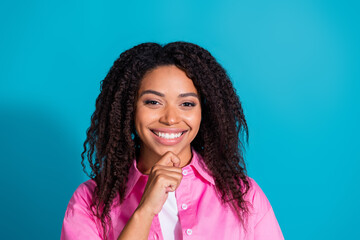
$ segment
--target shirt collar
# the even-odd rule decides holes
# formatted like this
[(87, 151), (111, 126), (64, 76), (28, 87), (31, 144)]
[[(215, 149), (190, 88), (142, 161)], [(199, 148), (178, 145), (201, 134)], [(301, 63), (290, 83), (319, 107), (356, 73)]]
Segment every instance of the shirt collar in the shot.
[(135, 158), (132, 165), (130, 168), (128, 178), (127, 187), (126, 189), (125, 200), (132, 191), (134, 187), (138, 181), (141, 177), (148, 177), (148, 175), (143, 174), (139, 171), (137, 167), (137, 162)]
[[(210, 174), (210, 172), (207, 168), (203, 160), (202, 156), (193, 149), (192, 150), (192, 159), (189, 165), (186, 166), (182, 169), (190, 168), (191, 167), (196, 170), (196, 171), (200, 176), (213, 185), (215, 185), (214, 179), (213, 178)], [(125, 193), (125, 198), (127, 198), (141, 177), (148, 178), (148, 175), (146, 175), (140, 172), (137, 167), (137, 162), (135, 158), (131, 167), (129, 171), (127, 186), (126, 195)]]
[[(193, 149), (192, 150), (193, 157), (192, 160), (188, 166), (190, 166), (194, 168), (200, 176), (213, 185), (215, 185), (214, 179), (213, 178), (210, 174), (210, 172), (206, 166), (202, 157), (202, 156)], [(183, 167), (186, 168), (187, 166)]]

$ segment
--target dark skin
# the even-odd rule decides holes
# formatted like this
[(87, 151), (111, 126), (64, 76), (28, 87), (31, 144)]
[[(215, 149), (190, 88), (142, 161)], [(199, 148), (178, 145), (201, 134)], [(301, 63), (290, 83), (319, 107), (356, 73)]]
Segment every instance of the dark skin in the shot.
[(188, 78), (184, 72), (174, 66), (163, 66), (155, 69), (144, 77), (139, 89), (135, 119), (135, 126), (141, 141), (140, 153), (137, 167), (142, 173), (150, 175), (141, 200), (137, 208), (117, 239), (121, 239), (131, 240), (148, 239), (150, 229), (153, 219), (161, 210), (168, 196), (168, 192), (174, 192), (180, 184), (182, 179), (182, 168), (190, 163), (192, 156), (191, 143), (196, 136), (200, 126), (201, 118), (201, 109), (197, 91), (191, 79)]
[(147, 184), (144, 191), (142, 198), (138, 207), (126, 225), (117, 240), (127, 239), (128, 240), (134, 239), (135, 240), (145, 239), (144, 240), (148, 239), (150, 229), (154, 216), (160, 212), (167, 198), (168, 192), (173, 192), (180, 184), (182, 177), (182, 169), (179, 167), (180, 163), (180, 159), (173, 152), (168, 152), (151, 168)]

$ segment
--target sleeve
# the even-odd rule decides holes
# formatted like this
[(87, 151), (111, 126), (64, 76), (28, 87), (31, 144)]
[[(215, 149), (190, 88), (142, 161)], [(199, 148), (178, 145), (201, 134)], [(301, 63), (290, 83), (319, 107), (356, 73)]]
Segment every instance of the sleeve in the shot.
[(62, 228), (61, 235), (61, 240), (75, 240), (73, 239), (82, 240), (86, 240), (90, 239), (94, 240), (98, 240), (102, 239), (97, 222), (96, 222), (92, 213), (90, 207), (92, 200), (92, 193), (95, 187), (95, 183), (92, 179), (88, 181), (83, 183), (77, 188), (69, 202), (65, 215)]
[(255, 181), (251, 179), (250, 182), (251, 182), (252, 194), (251, 192), (252, 198), (252, 205), (254, 213), (254, 240), (283, 240), (284, 238), (279, 225), (276, 218), (273, 210), (267, 198), (261, 189)]

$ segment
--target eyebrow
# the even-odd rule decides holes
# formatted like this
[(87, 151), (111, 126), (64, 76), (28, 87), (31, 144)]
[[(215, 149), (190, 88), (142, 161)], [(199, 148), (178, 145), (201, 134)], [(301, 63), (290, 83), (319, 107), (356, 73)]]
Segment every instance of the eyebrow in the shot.
[[(142, 92), (139, 97), (140, 97), (146, 94), (153, 94), (161, 97), (165, 97), (165, 94), (159, 92), (154, 90), (146, 90)], [(199, 98), (198, 94), (191, 92), (187, 93), (183, 93), (181, 95), (180, 93), (178, 97), (182, 98), (190, 96), (194, 97)]]
[(200, 97), (195, 93), (189, 92), (191, 93), (184, 93), (179, 95), (178, 97), (185, 97), (192, 96), (198, 98)]
[(162, 97), (166, 96), (164, 94), (153, 90), (146, 90), (142, 92), (139, 97), (140, 97), (146, 94), (152, 94)]

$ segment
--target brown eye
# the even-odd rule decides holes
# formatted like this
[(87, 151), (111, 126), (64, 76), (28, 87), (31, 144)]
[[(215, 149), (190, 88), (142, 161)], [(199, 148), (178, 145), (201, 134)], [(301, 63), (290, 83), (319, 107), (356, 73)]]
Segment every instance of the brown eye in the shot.
[(144, 104), (147, 105), (155, 105), (159, 104), (159, 102), (152, 100), (148, 100), (144, 101)]
[(194, 107), (197, 105), (195, 103), (191, 102), (186, 102), (182, 103), (182, 106), (187, 107)]

